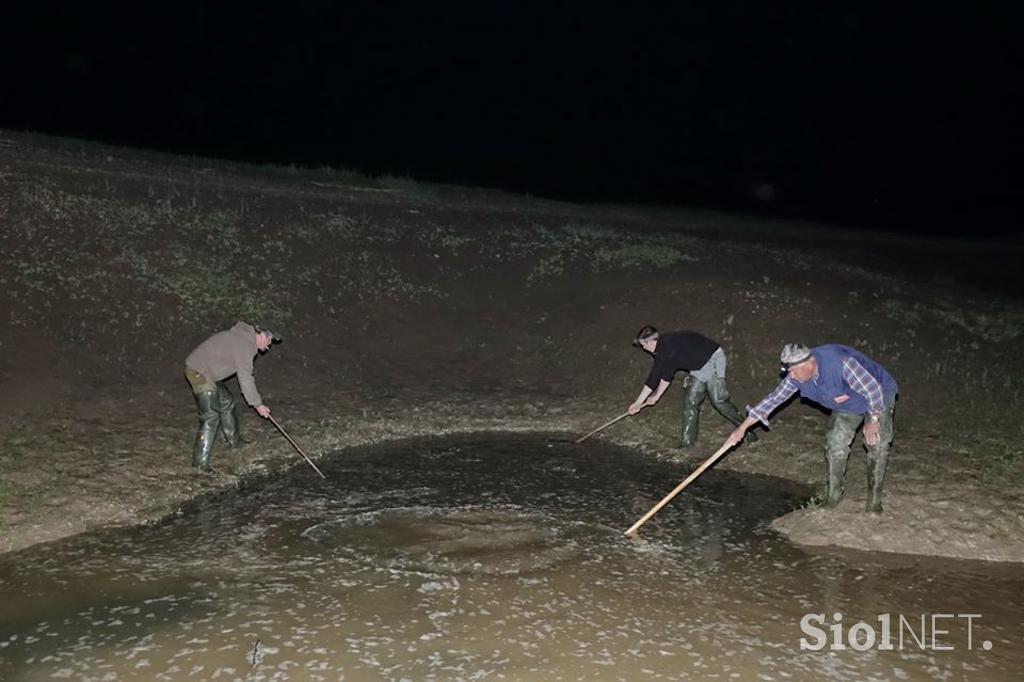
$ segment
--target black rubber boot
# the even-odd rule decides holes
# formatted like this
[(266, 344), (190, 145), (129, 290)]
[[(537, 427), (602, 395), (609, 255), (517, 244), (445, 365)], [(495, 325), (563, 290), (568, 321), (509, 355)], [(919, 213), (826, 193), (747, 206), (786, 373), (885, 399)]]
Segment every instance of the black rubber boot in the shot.
[(699, 430), (699, 418), (701, 405), (707, 392), (705, 382), (696, 379), (691, 377), (686, 388), (682, 417), (681, 433), (682, 437), (682, 447), (686, 448), (693, 447), (697, 441)]
[(220, 430), (225, 443), (231, 447), (237, 447), (242, 443), (235, 411), (236, 402), (233, 395), (230, 391), (222, 382), (217, 382), (217, 394), (219, 405), (218, 412), (220, 419)]
[(194, 393), (200, 421), (193, 452), (192, 466), (200, 471), (207, 473), (212, 472), (209, 461), (214, 442), (218, 432), (220, 421), (218, 394), (215, 386), (209, 389)]
[[(707, 389), (713, 408), (728, 421), (738, 427), (745, 419), (731, 399), (723, 379), (717, 377), (707, 384)], [(749, 429), (745, 435), (744, 441), (754, 442), (758, 440), (758, 435)]]

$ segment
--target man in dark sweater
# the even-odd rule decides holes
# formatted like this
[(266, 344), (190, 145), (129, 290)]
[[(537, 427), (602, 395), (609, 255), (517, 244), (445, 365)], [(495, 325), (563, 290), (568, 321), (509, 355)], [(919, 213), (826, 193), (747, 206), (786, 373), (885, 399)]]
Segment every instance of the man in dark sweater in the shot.
[[(714, 341), (696, 332), (688, 331), (660, 334), (655, 327), (649, 325), (642, 328), (635, 337), (634, 345), (654, 356), (654, 364), (636, 400), (628, 408), (628, 413), (635, 416), (642, 408), (655, 405), (669, 386), (677, 371), (686, 371), (690, 375), (685, 396), (682, 420), (682, 447), (693, 447), (698, 435), (700, 406), (706, 395), (710, 396), (712, 407), (733, 425), (740, 425), (744, 419), (731, 399), (724, 382), (727, 362), (723, 349)], [(751, 431), (747, 436), (752, 442), (758, 437)]]

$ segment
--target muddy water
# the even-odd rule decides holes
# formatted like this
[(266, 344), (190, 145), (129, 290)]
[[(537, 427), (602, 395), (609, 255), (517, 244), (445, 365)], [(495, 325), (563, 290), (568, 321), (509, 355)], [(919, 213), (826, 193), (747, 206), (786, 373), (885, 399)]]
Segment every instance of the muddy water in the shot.
[[(326, 482), (305, 467), (259, 489), (225, 496), (159, 526), (84, 536), (0, 558), (0, 679), (286, 680), (867, 679), (1018, 679), (1024, 664), (1024, 579), (1019, 569), (979, 563), (904, 559), (870, 554), (805, 553), (766, 528), (769, 519), (799, 504), (806, 492), (780, 481), (710, 472), (646, 525), (638, 542), (620, 534), (689, 471), (620, 449), (492, 436), (443, 441), (423, 441), (347, 453), (324, 465)], [(881, 614), (890, 614), (892, 650), (829, 650), (835, 613), (844, 631), (863, 620), (882, 636)], [(823, 613), (824, 651), (801, 650), (800, 640), (819, 641), (799, 625), (806, 613)]]

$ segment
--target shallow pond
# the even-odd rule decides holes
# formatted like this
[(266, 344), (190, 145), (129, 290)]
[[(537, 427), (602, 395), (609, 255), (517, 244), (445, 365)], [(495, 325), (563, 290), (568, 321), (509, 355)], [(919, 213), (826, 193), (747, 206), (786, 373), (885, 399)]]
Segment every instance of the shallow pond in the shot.
[(499, 434), (392, 444), (346, 452), (323, 462), (324, 482), (305, 466), (257, 488), (216, 497), (187, 513), (155, 526), (85, 535), (0, 558), (0, 680), (160, 680), (473, 680), (794, 679), (1017, 680), (1024, 665), (1024, 572), (1012, 566), (860, 553), (801, 550), (767, 528), (770, 519), (801, 504), (808, 492), (782, 480), (709, 471), (643, 527), (636, 541), (621, 533), (689, 473), (689, 468), (652, 460), (634, 452), (598, 443), (577, 445)]

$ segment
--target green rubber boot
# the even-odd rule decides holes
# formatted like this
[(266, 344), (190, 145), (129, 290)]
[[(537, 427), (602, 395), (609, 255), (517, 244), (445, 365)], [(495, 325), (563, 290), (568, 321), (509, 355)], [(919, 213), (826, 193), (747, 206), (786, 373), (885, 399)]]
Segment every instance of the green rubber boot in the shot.
[(894, 407), (889, 407), (880, 415), (879, 434), (879, 442), (872, 446), (866, 446), (867, 456), (868, 496), (865, 510), (870, 513), (881, 514), (883, 510), (881, 499), (882, 495), (882, 489), (887, 467), (887, 463), (894, 434)]
[(681, 430), (682, 434), (682, 447), (687, 448), (693, 447), (697, 440), (699, 429), (699, 418), (701, 405), (707, 392), (707, 386), (704, 382), (691, 377), (686, 388), (684, 399)]
[[(716, 377), (711, 381), (707, 383), (707, 390), (713, 407), (718, 413), (735, 426), (739, 426), (745, 418), (733, 402), (722, 378)], [(747, 430), (743, 441), (756, 442), (759, 436), (751, 430)]]
[(841, 500), (844, 494), (845, 471), (847, 458), (828, 457), (828, 488), (825, 503), (826, 507), (833, 508), (837, 506)]
[(212, 472), (209, 462), (211, 453), (220, 423), (219, 402), (216, 386), (209, 389), (194, 393), (200, 422), (196, 437), (193, 451), (192, 466), (202, 472), (208, 473)]
[(235, 412), (236, 401), (232, 393), (222, 382), (217, 382), (217, 394), (219, 405), (218, 412), (220, 420), (220, 431), (226, 444), (233, 448), (242, 444)]
[(868, 496), (865, 511), (876, 514), (881, 514), (883, 510), (881, 499), (884, 479), (887, 463), (888, 447), (872, 452), (869, 448), (867, 462), (867, 486)]
[(835, 507), (842, 499), (844, 492), (845, 473), (847, 465), (851, 443), (863, 419), (861, 415), (833, 412), (829, 421), (829, 430), (826, 435), (825, 454), (828, 471), (828, 493), (825, 503), (825, 507)]

